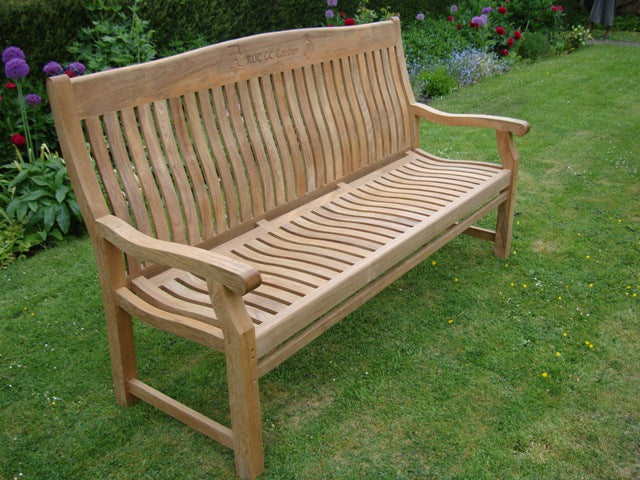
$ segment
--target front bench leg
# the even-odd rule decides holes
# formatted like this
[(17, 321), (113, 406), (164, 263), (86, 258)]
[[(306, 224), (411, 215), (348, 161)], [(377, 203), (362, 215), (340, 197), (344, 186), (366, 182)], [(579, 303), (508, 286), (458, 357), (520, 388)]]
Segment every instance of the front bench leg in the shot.
[(254, 480), (264, 469), (264, 459), (262, 439), (256, 348), (255, 330), (241, 297), (235, 294), (219, 283), (210, 281), (208, 285), (215, 312), (223, 328), (231, 415), (233, 446), (237, 474), (244, 480)]
[(500, 205), (497, 212), (496, 230), (494, 248), (494, 254), (501, 258), (507, 258), (510, 253), (513, 222), (515, 211), (516, 182), (519, 168), (519, 156), (514, 144), (512, 133), (498, 130), (496, 135), (498, 150), (502, 160), (503, 166), (506, 169), (511, 170), (511, 180), (508, 189), (508, 197), (505, 202)]

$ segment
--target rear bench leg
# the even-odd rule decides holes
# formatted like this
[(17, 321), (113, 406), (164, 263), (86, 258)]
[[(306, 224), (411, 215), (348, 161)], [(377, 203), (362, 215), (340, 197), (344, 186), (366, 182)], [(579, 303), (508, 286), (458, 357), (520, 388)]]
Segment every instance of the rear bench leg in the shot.
[(253, 480), (264, 471), (264, 459), (262, 439), (255, 333), (253, 323), (248, 315), (242, 298), (234, 294), (218, 282), (209, 282), (209, 289), (216, 314), (223, 327), (225, 342), (225, 348), (231, 417), (233, 447), (237, 474), (244, 480)]
[(515, 147), (512, 134), (509, 132), (497, 131), (496, 135), (498, 150), (500, 154), (504, 168), (511, 171), (511, 180), (507, 191), (508, 195), (507, 199), (498, 207), (494, 248), (494, 254), (501, 258), (506, 258), (510, 255), (513, 221), (515, 210), (516, 181), (519, 168), (519, 156)]

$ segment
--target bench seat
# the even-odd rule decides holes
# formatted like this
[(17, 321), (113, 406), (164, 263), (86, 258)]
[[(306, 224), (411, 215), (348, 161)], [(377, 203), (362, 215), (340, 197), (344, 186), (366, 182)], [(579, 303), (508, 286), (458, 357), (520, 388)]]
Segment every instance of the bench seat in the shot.
[[(401, 158), (353, 182), (336, 184), (335, 188), (311, 202), (276, 218), (259, 221), (255, 228), (213, 249), (218, 253), (255, 267), (260, 273), (263, 283), (243, 298), (255, 327), (258, 358), (263, 357), (288, 339), (291, 333), (303, 330), (332, 307), (341, 303), (365, 285), (395, 266), (432, 239), (464, 222), (458, 229), (467, 227), (476, 217), (471, 215), (484, 206), (491, 209), (504, 200), (502, 193), (510, 184), (510, 171), (490, 163), (452, 161), (438, 158), (420, 150), (408, 152)], [(205, 281), (190, 273), (175, 268), (160, 273), (132, 279), (130, 289), (148, 305), (195, 320), (216, 324), (215, 315)], [(223, 344), (222, 331), (218, 329), (219, 349)]]

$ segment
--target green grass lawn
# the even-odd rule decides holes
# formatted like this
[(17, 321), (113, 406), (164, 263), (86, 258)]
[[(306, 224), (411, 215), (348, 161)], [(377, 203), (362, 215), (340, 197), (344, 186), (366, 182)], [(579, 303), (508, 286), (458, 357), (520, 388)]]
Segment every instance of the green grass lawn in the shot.
[[(438, 100), (434, 106), (454, 112), (484, 112), (524, 118), (533, 125), (530, 134), (516, 140), (522, 159), (513, 252), (507, 261), (491, 256), (491, 245), (465, 236), (454, 241), (260, 381), (267, 479), (636, 479), (640, 477), (640, 145), (640, 48), (597, 45), (518, 69)], [(233, 479), (234, 466), (231, 452), (143, 403), (124, 410), (114, 403), (97, 276), (89, 242), (85, 238), (39, 254), (0, 271), (0, 479)], [(140, 373), (145, 380), (212, 416), (228, 418), (223, 357), (191, 343), (138, 326)], [(457, 158), (495, 159), (494, 137), (488, 132), (424, 126), (423, 137), (425, 149)]]

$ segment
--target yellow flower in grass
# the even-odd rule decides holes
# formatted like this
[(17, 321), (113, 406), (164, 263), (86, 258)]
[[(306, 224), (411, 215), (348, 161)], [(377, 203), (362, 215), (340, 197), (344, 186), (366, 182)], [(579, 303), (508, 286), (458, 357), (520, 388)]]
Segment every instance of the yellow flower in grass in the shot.
[(548, 373), (546, 372), (542, 372), (541, 376), (544, 378), (547, 378), (548, 377)]

